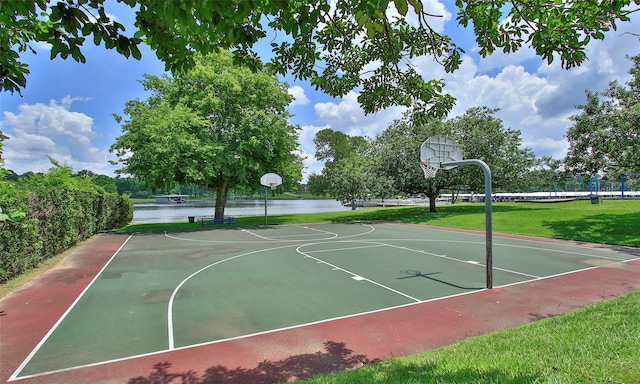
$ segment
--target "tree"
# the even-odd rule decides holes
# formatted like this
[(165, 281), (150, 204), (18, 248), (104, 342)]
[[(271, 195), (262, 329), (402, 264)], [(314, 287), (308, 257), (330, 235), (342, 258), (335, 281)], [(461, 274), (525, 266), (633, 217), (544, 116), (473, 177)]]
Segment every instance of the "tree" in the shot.
[(463, 149), (464, 159), (479, 159), (487, 163), (492, 172), (493, 188), (512, 189), (522, 179), (535, 160), (533, 154), (528, 148), (519, 148), (522, 143), (519, 131), (503, 128), (502, 121), (492, 116), (497, 110), (484, 107), (476, 107), (466, 111), (464, 115), (445, 122), (433, 119), (427, 124), (418, 124), (411, 114), (405, 114), (402, 119), (396, 120), (380, 135), (375, 140), (374, 168), (377, 174), (394, 180), (396, 189), (406, 194), (424, 194), (430, 199), (430, 212), (436, 212), (436, 199), (443, 190), (458, 190), (464, 187), (473, 190), (484, 190), (484, 180), (481, 169), (477, 167), (459, 167), (449, 170), (439, 170), (434, 177), (426, 180), (419, 166), (420, 146), (429, 137), (440, 135), (449, 136), (457, 141)]
[(134, 100), (128, 102), (124, 111), (128, 119), (117, 118), (122, 124), (123, 133), (110, 149), (117, 154), (123, 167), (117, 173), (134, 175), (151, 187), (169, 189), (177, 184), (201, 186), (216, 191), (215, 217), (223, 217), (228, 190), (236, 186), (256, 187), (262, 175), (269, 172), (279, 173), (289, 185), (295, 185), (301, 178), (302, 160), (296, 153), (298, 128), (288, 123), (289, 114), (286, 109), (291, 100), (285, 85), (263, 71), (255, 72), (232, 64), (232, 54), (223, 51), (197, 58), (196, 68), (188, 72), (171, 77), (144, 76), (143, 86), (154, 93), (145, 101)]
[(426, 195), (429, 199), (431, 212), (437, 212), (436, 199), (442, 190), (451, 187), (451, 177), (449, 171), (439, 171), (434, 178), (426, 179), (419, 165), (420, 159), (420, 145), (429, 137), (446, 133), (446, 127), (440, 120), (432, 119), (426, 124), (417, 124), (410, 113), (406, 113), (401, 119), (396, 120), (381, 134), (374, 139), (372, 156), (373, 162), (372, 168), (377, 178), (384, 180), (392, 180), (392, 189), (406, 195)]
[(7, 136), (2, 133), (2, 131), (0, 131), (0, 181), (7, 177), (9, 173), (4, 167), (4, 161), (2, 157), (3, 149), (3, 141), (8, 138)]
[(363, 200), (369, 199), (371, 194), (374, 178), (366, 164), (367, 164), (366, 157), (357, 154), (339, 162), (328, 168), (325, 166), (326, 177), (329, 183), (329, 192), (334, 198), (350, 205), (352, 210), (356, 210), (356, 202), (358, 199)]
[[(525, 181), (525, 176), (535, 161), (535, 156), (529, 148), (522, 148), (521, 131), (503, 127), (502, 121), (493, 115), (499, 110), (485, 107), (475, 107), (468, 109), (463, 115), (448, 121), (452, 138), (460, 143), (464, 151), (464, 158), (482, 160), (490, 167), (492, 176), (492, 188), (500, 190), (514, 191), (520, 189)], [(466, 167), (459, 169), (462, 179), (458, 181), (461, 185), (465, 185), (470, 189), (476, 191), (484, 191), (484, 180), (480, 167)]]
[[(369, 171), (366, 153), (368, 149), (368, 143), (365, 138), (358, 136), (351, 137), (341, 132), (328, 129), (323, 129), (317, 133), (314, 139), (316, 151), (315, 155), (318, 160), (326, 162), (321, 174), (325, 181), (325, 192), (344, 203), (349, 202), (353, 210), (357, 209), (355, 203), (357, 199), (365, 199), (369, 197), (370, 189), (373, 179)], [(312, 185), (315, 189), (324, 184), (315, 176)]]
[(328, 194), (329, 186), (328, 180), (320, 174), (313, 173), (308, 176), (307, 186), (310, 192), (315, 195), (320, 195), (324, 196)]
[(524, 178), (526, 185), (520, 190), (527, 191), (532, 191), (557, 190), (559, 186), (564, 186), (571, 181), (563, 168), (564, 164), (564, 160), (555, 159), (549, 156), (545, 156), (536, 159), (533, 165)]
[(573, 126), (568, 129), (566, 136), (569, 143), (569, 147), (565, 162), (567, 169), (573, 173), (591, 176), (601, 172), (616, 178), (623, 174), (640, 172), (640, 55), (631, 58), (633, 65), (629, 72), (633, 78), (623, 86), (616, 81), (611, 82), (603, 93), (586, 90), (587, 104), (576, 106), (582, 112), (571, 117), (574, 122)]
[[(86, 62), (81, 50), (87, 38), (127, 57), (140, 58), (139, 44), (146, 42), (174, 75), (196, 66), (196, 53), (206, 54), (223, 49), (233, 50), (235, 62), (242, 62), (257, 70), (263, 67), (254, 47), (264, 37), (270, 39), (274, 56), (269, 65), (273, 73), (290, 73), (299, 79), (306, 79), (329, 95), (342, 96), (355, 88), (360, 91), (359, 101), (366, 113), (371, 113), (392, 105), (404, 105), (425, 116), (444, 116), (453, 107), (454, 99), (442, 90), (443, 80), (421, 78), (411, 60), (423, 56), (433, 57), (449, 73), (459, 68), (463, 51), (451, 37), (437, 33), (433, 23), (444, 15), (432, 14), (422, 0), (339, 0), (330, 3), (326, 0), (158, 1), (118, 0), (134, 9), (136, 14), (135, 30), (127, 34), (123, 25), (113, 20), (105, 9), (106, 0), (70, 0), (51, 3), (45, 0), (29, 1), (4, 1), (0, 3), (0, 72), (3, 90), (13, 92), (25, 88), (28, 66), (20, 60), (20, 53), (33, 50), (33, 42), (46, 42), (52, 45), (51, 57), (70, 57), (79, 62)], [(585, 46), (592, 39), (604, 39), (603, 32), (616, 29), (618, 21), (627, 22), (637, 2), (629, 0), (606, 2), (595, 0), (569, 1), (543, 0), (533, 2), (526, 0), (469, 1), (456, 0), (458, 23), (464, 27), (472, 25), (482, 57), (498, 49), (511, 53), (528, 45), (550, 63), (558, 54), (564, 68), (580, 65), (586, 58)]]

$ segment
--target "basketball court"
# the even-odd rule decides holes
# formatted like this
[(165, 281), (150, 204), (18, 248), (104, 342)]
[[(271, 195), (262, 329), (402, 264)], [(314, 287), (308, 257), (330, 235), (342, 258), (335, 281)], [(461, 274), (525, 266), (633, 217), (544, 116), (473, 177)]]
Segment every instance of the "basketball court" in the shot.
[(28, 383), (151, 383), (179, 381), (193, 383), (273, 383), (311, 378), (314, 374), (350, 369), (385, 359), (422, 352), (477, 335), (537, 320), (640, 289), (640, 255), (637, 249), (493, 234), (491, 227), (491, 171), (482, 160), (462, 160), (463, 151), (456, 142), (442, 135), (426, 140), (421, 147), (421, 165), (426, 179), (434, 178), (438, 170), (469, 165), (481, 166), (485, 176), (486, 231), (482, 232), (449, 230), (426, 226), (368, 222), (267, 226), (266, 191), (283, 183), (278, 174), (265, 174), (260, 181), (265, 187), (265, 226), (252, 228), (224, 228), (178, 233), (122, 235), (106, 234), (95, 237), (74, 251), (59, 265), (0, 302), (2, 381)]
[(351, 368), (374, 361), (428, 350), (469, 337), (560, 313), (640, 288), (640, 257), (638, 250), (496, 234), (493, 243), (493, 289), (486, 289), (485, 233), (451, 230), (423, 226), (360, 222), (215, 229), (191, 232), (125, 235), (105, 234), (92, 239), (65, 259), (65, 264), (49, 272), (24, 289), (0, 301), (2, 328), (2, 381), (43, 383), (58, 382), (118, 382), (174, 370), (202, 375), (214, 366), (225, 382), (254, 382), (270, 368), (273, 381), (307, 377), (313, 373)]

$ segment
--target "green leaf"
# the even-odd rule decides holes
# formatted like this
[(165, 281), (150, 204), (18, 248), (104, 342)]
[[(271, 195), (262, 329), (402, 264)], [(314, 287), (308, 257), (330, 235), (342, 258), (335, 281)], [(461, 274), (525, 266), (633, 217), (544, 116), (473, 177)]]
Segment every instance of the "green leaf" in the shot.
[(134, 59), (139, 60), (142, 58), (142, 55), (138, 47), (137, 46), (132, 44), (130, 47), (131, 49), (131, 54)]
[(86, 23), (82, 28), (82, 34), (83, 36), (87, 36), (87, 35), (91, 34), (93, 28), (93, 24), (89, 23)]
[(406, 16), (408, 9), (408, 7), (407, 0), (394, 0), (395, 7), (402, 16)]
[(408, 0), (409, 4), (411, 4), (417, 14), (421, 13), (423, 9), (422, 2), (419, 0)]

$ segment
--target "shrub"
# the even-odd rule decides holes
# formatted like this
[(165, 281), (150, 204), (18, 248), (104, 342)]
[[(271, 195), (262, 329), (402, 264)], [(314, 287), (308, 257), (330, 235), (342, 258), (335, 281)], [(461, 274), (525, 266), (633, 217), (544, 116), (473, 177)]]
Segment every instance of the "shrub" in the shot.
[(114, 229), (128, 224), (133, 216), (133, 206), (128, 197), (106, 192), (103, 188), (92, 183), (90, 179), (74, 176), (68, 167), (57, 167), (42, 175), (36, 175), (14, 182), (0, 181), (0, 239), (0, 284), (38, 265), (41, 261), (63, 251), (101, 231)]

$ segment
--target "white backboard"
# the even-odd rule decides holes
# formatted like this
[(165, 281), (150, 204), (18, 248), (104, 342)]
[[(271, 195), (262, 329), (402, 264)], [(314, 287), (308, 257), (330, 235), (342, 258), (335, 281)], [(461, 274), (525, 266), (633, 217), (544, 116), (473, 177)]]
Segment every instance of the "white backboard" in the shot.
[(434, 136), (422, 143), (420, 150), (420, 161), (436, 169), (451, 169), (456, 167), (454, 166), (449, 166), (443, 167), (440, 163), (453, 162), (463, 160), (463, 151), (457, 141), (445, 136)]
[(262, 176), (260, 180), (261, 184), (262, 185), (268, 187), (274, 188), (277, 186), (282, 184), (282, 178), (278, 174), (272, 173), (267, 173)]

